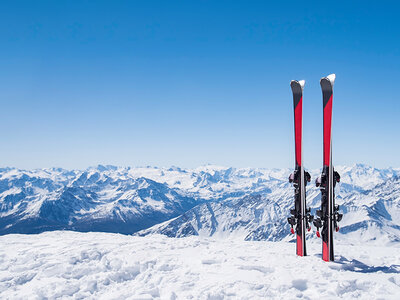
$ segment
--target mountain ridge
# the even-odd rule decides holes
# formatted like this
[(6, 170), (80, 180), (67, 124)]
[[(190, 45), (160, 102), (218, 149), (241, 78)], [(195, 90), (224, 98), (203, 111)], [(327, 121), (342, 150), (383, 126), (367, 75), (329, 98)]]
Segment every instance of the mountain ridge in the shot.
[[(171, 221), (171, 227), (161, 229), (171, 236), (184, 236), (190, 233), (204, 236), (236, 237), (248, 240), (270, 240), (291, 239), (286, 221), (289, 210), (293, 205), (293, 187), (286, 181), (291, 169), (236, 168), (207, 165), (192, 169), (186, 169), (177, 167), (163, 168), (152, 167), (136, 168), (98, 165), (84, 170), (67, 170), (60, 168), (50, 168), (30, 170), (23, 170), (8, 167), (0, 169), (0, 234), (13, 233), (34, 233), (51, 230), (102, 231), (129, 234), (136, 233), (140, 235), (159, 232), (155, 229)], [(337, 203), (342, 206), (345, 216), (341, 226), (343, 232), (349, 235), (363, 229), (376, 228), (375, 239), (381, 231), (391, 241), (397, 241), (399, 235), (400, 217), (399, 201), (400, 195), (400, 169), (393, 168), (379, 169), (361, 164), (350, 166), (339, 166), (335, 169), (341, 174), (342, 182), (337, 188)], [(307, 202), (314, 212), (319, 205), (320, 193), (313, 183), (307, 187)], [(320, 170), (310, 170), (313, 180), (319, 175)], [(221, 216), (230, 216), (223, 221)]]

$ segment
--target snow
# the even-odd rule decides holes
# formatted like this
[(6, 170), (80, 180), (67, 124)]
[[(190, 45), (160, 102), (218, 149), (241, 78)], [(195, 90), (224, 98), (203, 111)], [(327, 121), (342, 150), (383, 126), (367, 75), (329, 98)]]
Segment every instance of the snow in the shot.
[(320, 254), (321, 248), (320, 241), (312, 241), (307, 244), (309, 257), (296, 257), (294, 243), (257, 241), (247, 242), (234, 239), (217, 240), (208, 238), (192, 237), (178, 239), (157, 235), (140, 237), (106, 233), (81, 233), (65, 231), (57, 231), (33, 235), (6, 235), (0, 237), (0, 299), (56, 299), (190, 299), (319, 299), (353, 298), (366, 299), (398, 299), (400, 292), (400, 251), (398, 243), (389, 247), (373, 246), (367, 243), (351, 245), (344, 240), (336, 240), (336, 261), (328, 263), (322, 261)]

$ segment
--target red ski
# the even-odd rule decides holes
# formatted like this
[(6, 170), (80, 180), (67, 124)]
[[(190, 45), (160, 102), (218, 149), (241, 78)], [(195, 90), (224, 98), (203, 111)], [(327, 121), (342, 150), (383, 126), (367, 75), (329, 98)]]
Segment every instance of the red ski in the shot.
[(292, 80), (291, 83), (291, 88), (293, 93), (294, 113), (295, 150), (295, 171), (289, 177), (289, 182), (293, 183), (295, 190), (295, 208), (290, 210), (291, 215), (288, 219), (288, 221), (291, 226), (291, 232), (296, 234), (296, 253), (300, 256), (307, 256), (305, 235), (306, 229), (310, 230), (310, 222), (312, 221), (312, 217), (310, 214), (310, 209), (306, 209), (306, 194), (305, 189), (307, 182), (310, 182), (310, 174), (304, 171), (302, 160), (302, 109), (303, 91), (305, 80), (299, 81)]
[[(316, 181), (317, 187), (320, 187), (321, 195), (321, 209), (316, 211), (317, 217), (313, 222), (317, 229), (317, 236), (322, 238), (322, 259), (325, 261), (334, 261), (333, 232), (339, 230), (338, 223), (342, 218), (342, 214), (338, 214), (339, 206), (335, 206), (335, 198), (334, 189), (336, 182), (340, 182), (340, 176), (334, 169), (332, 163), (332, 115), (333, 93), (333, 87), (336, 76), (332, 74), (321, 79), (320, 81), (323, 97), (323, 170), (321, 176)], [(320, 235), (319, 230), (322, 226), (322, 231)]]

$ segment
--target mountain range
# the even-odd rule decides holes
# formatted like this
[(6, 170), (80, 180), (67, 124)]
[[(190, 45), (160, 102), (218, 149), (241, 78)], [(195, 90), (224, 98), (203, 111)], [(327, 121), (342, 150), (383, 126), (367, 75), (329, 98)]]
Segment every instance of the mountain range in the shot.
[[(247, 240), (293, 240), (286, 219), (293, 204), (293, 188), (287, 179), (291, 169), (230, 168), (209, 165), (194, 169), (145, 167), (141, 168), (128, 168), (100, 165), (86, 170), (66, 170), (58, 168), (27, 170), (0, 168), (0, 234), (15, 233), (35, 233), (54, 230), (95, 231), (142, 235), (153, 234), (162, 234), (172, 237), (180, 237), (192, 235), (211, 236), (218, 238), (237, 238)], [(391, 243), (400, 241), (400, 169), (377, 169), (360, 163), (352, 166), (335, 168), (341, 175), (341, 182), (336, 189), (336, 202), (344, 213), (344, 217), (340, 224), (342, 237), (359, 241), (373, 241), (377, 243)], [(312, 183), (307, 186), (307, 203), (314, 213), (320, 204), (320, 192)], [(320, 170), (310, 170), (313, 179), (319, 175)]]

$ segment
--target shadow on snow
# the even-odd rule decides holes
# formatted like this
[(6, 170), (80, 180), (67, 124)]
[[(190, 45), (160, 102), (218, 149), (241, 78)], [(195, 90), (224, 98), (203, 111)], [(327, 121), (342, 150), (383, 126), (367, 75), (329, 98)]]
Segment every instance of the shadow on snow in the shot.
[(349, 260), (342, 256), (340, 256), (338, 260), (334, 261), (335, 265), (329, 267), (333, 269), (338, 269), (348, 271), (364, 273), (374, 273), (378, 272), (387, 273), (396, 273), (396, 274), (400, 273), (400, 265), (380, 266), (370, 266), (360, 261), (355, 259)]

